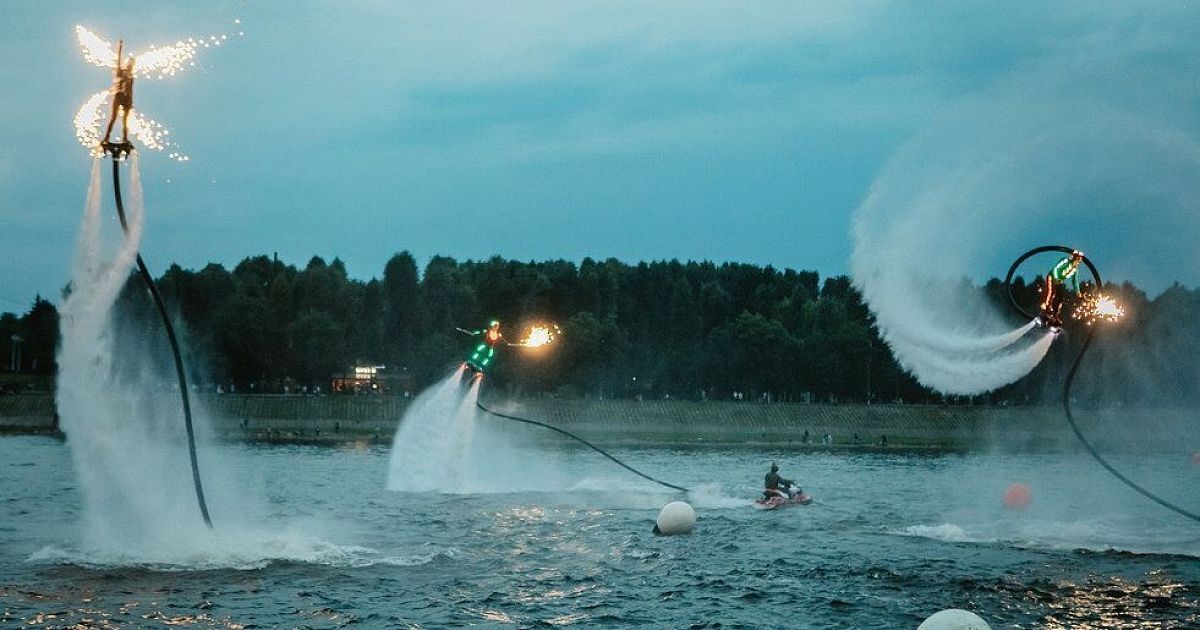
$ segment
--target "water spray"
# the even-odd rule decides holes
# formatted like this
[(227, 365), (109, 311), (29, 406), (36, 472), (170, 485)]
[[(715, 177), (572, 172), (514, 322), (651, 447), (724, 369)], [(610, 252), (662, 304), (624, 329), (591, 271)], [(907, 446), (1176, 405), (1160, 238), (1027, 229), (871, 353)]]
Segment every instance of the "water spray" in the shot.
[(1100, 293), (1103, 285), (1100, 274), (1091, 260), (1079, 251), (1060, 245), (1039, 246), (1026, 252), (1012, 263), (1005, 279), (1005, 287), (1014, 308), (1024, 316), (1037, 318), (1048, 326), (1055, 325), (1046, 318), (1046, 312), (1034, 313), (1025, 308), (1017, 299), (1012, 286), (1012, 280), (1019, 266), (1033, 256), (1048, 252), (1059, 252), (1078, 259), (1090, 272), (1095, 284), (1092, 298), (1096, 307), (1092, 312), (1092, 317), (1081, 318), (1088, 324), (1087, 333), (1063, 383), (1062, 402), (1064, 413), (1072, 432), (1092, 458), (1117, 479), (1143, 496), (1176, 513), (1196, 521), (1200, 521), (1200, 514), (1189, 511), (1168, 501), (1139, 485), (1120, 472), (1103, 457), (1086, 438), (1075, 420), (1071, 404), (1071, 389), (1081, 363), (1090, 346), (1096, 330), (1091, 324), (1098, 319), (1109, 319), (1119, 312), (1119, 307)]
[[(139, 273), (146, 285), (154, 301), (164, 326), (173, 355), (181, 398), (194, 487), (199, 507), (205, 524), (212, 528), (212, 523), (206, 503), (199, 468), (187, 380), (176, 335), (164, 302), (153, 278), (139, 251), (135, 258)], [(125, 214), (121, 191), (120, 174), (120, 152), (115, 150), (112, 153), (114, 197), (118, 215), (123, 232), (128, 236), (129, 230)]]

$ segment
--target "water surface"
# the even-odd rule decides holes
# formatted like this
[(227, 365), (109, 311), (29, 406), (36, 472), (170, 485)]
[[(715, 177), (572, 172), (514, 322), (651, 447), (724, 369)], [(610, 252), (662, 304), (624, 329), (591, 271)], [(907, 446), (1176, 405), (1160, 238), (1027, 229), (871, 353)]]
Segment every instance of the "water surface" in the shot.
[[(526, 470), (497, 470), (494, 482), (523, 490), (472, 494), (404, 493), (387, 491), (388, 448), (210, 445), (209, 461), (222, 461), (242, 496), (235, 515), (227, 504), (212, 513), (217, 529), (209, 541), (181, 541), (178, 553), (85, 549), (80, 493), (66, 445), (50, 438), (0, 437), (0, 622), (28, 627), (161, 627), (167, 623), (196, 627), (441, 627), (475, 624), (487, 627), (722, 627), (913, 628), (930, 613), (948, 607), (971, 608), (998, 628), (1200, 628), (1200, 526), (1164, 511), (1108, 480), (1090, 461), (1075, 456), (757, 451), (742, 449), (614, 449), (615, 454), (654, 475), (696, 489), (690, 498), (701, 519), (690, 537), (655, 537), (650, 532), (659, 507), (678, 496), (642, 481), (591, 453), (567, 444), (541, 443), (526, 456), (542, 458)], [(1140, 457), (1117, 462), (1140, 480), (1187, 506), (1200, 507), (1200, 470), (1182, 457)], [(749, 506), (766, 467), (773, 460), (817, 498), (812, 506), (763, 513)], [(999, 497), (1013, 480), (1033, 488), (1034, 502), (1026, 512), (1004, 511)]]

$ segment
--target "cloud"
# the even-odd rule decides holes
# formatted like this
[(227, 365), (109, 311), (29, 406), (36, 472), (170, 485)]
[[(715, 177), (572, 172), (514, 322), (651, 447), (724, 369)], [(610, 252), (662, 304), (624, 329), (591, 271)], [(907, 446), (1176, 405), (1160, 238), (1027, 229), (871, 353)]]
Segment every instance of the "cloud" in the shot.
[[(0, 170), (0, 214), (15, 223), (31, 201), (45, 208), (38, 221), (56, 221), (66, 243), (71, 239), (87, 163), (74, 146), (67, 119), (90, 88), (106, 80), (79, 60), (69, 29), (82, 20), (111, 35), (152, 42), (218, 30), (234, 16), (242, 16), (247, 36), (204, 56), (199, 66), (171, 82), (139, 86), (138, 102), (169, 123), (194, 160), (184, 167), (145, 160), (149, 221), (182, 216), (245, 226), (244, 242), (270, 251), (281, 241), (307, 242), (304, 226), (340, 220), (347, 211), (382, 221), (371, 233), (345, 241), (345, 254), (455, 241), (436, 220), (417, 222), (428, 230), (411, 232), (413, 212), (470, 215), (481, 198), (507, 200), (514, 221), (548, 212), (513, 191), (558, 164), (587, 164), (557, 178), (563, 197), (578, 200), (580, 214), (599, 211), (598, 205), (642, 208), (634, 195), (655, 190), (660, 212), (721, 217), (737, 212), (749, 225), (776, 222), (787, 208), (836, 234), (785, 235), (786, 245), (732, 246), (718, 229), (708, 244), (667, 232), (645, 237), (639, 250), (624, 249), (617, 230), (606, 240), (556, 242), (560, 255), (611, 250), (649, 258), (686, 248), (753, 260), (764, 251), (797, 252), (776, 265), (806, 261), (834, 273), (846, 258), (844, 250), (809, 259), (808, 253), (844, 238), (860, 187), (902, 140), (975, 100), (1008, 103), (1007, 85), (1038, 101), (1040, 89), (1052, 90), (1060, 103), (1091, 96), (1068, 93), (1083, 83), (1073, 73), (1093, 73), (1086, 87), (1108, 101), (1105, 81), (1147, 87), (1119, 92), (1142, 108), (1176, 109), (1192, 98), (1198, 12), (1193, 4), (1069, 3), (1012, 6), (955, 2), (926, 3), (722, 2), (484, 3), (371, 1), (347, 3), (221, 3), (21, 4), (0, 30), (0, 50), (16, 55), (0, 69), (0, 110), (21, 113), (11, 143), (28, 151), (37, 172)], [(774, 188), (773, 203), (741, 203), (748, 189)], [(592, 171), (611, 173), (624, 184), (619, 190), (600, 190)], [(155, 230), (180, 228), (180, 222), (150, 225), (147, 247), (172, 237)], [(715, 171), (724, 186), (699, 199), (692, 191), (709, 189)], [(61, 272), (22, 282), (58, 286)], [(407, 206), (413, 195), (399, 184), (418, 188), (420, 207)], [(705, 156), (709, 169), (689, 169), (698, 155)], [(801, 179), (807, 188), (802, 198), (793, 192)], [(771, 172), (776, 182), (752, 179)]]

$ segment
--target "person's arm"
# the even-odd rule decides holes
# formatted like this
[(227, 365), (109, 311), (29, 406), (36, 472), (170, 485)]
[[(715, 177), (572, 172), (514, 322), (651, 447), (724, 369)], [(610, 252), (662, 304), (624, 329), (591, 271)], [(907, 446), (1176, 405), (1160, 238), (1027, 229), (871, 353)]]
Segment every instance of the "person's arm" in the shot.
[(456, 330), (462, 333), (473, 336), (477, 336), (483, 333), (481, 331), (471, 331), (466, 329), (460, 328), (456, 328)]

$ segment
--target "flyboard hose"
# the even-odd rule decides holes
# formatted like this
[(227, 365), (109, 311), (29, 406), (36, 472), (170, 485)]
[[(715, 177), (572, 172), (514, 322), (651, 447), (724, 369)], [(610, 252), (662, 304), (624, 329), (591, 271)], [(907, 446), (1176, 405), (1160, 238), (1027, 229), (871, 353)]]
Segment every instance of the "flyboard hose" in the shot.
[[(150, 273), (139, 252), (136, 255), (137, 267), (155, 303), (165, 328), (172, 351), (180, 389), (194, 487), (199, 507), (205, 524), (211, 529), (212, 525), (205, 498), (198, 463), (192, 417), (186, 377), (176, 335), (164, 302)], [(119, 161), (114, 154), (113, 161), (113, 173), (114, 195), (119, 220), (124, 232), (128, 235), (128, 229), (121, 192)]]
[(620, 466), (645, 479), (669, 488), (683, 492), (690, 492), (686, 488), (659, 480), (637, 470), (599, 447), (584, 439), (563, 429), (542, 422), (501, 413), (491, 410), (478, 401), (476, 403), (477, 408), (490, 415), (500, 418), (541, 427), (560, 433), (589, 447)]
[[(1094, 336), (1095, 327), (1090, 327), (1079, 351), (1074, 359), (1063, 384), (1062, 403), (1067, 421), (1075, 436), (1092, 458), (1117, 479), (1143, 496), (1178, 514), (1196, 521), (1200, 521), (1200, 515), (1180, 507), (1162, 498), (1134, 482), (1116, 469), (1098, 452), (1086, 438), (1075, 420), (1071, 405), (1071, 389), (1077, 372)], [(1036, 313), (1029, 312), (1018, 302), (1012, 290), (1012, 279), (1019, 266), (1032, 256), (1046, 252), (1057, 252), (1072, 254), (1076, 250), (1063, 246), (1051, 245), (1035, 248), (1021, 255), (1011, 266), (1005, 280), (1005, 286), (1014, 307), (1023, 314), (1031, 318), (1037, 317)], [(1082, 260), (1095, 280), (1097, 290), (1101, 289), (1102, 281), (1097, 269), (1089, 258), (1082, 256)]]

